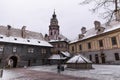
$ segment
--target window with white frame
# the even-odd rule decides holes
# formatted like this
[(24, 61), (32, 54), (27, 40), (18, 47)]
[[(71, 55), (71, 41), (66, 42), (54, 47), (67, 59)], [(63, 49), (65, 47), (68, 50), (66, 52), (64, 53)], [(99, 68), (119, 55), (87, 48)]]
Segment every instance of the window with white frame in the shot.
[(4, 48), (4, 46), (2, 45), (0, 45), (0, 52), (3, 52)]
[(17, 52), (17, 47), (15, 45), (13, 48), (13, 52)]
[(46, 49), (44, 48), (42, 48), (41, 51), (42, 54), (45, 54), (46, 53)]
[(28, 48), (28, 53), (33, 53), (34, 51), (34, 49), (32, 48)]

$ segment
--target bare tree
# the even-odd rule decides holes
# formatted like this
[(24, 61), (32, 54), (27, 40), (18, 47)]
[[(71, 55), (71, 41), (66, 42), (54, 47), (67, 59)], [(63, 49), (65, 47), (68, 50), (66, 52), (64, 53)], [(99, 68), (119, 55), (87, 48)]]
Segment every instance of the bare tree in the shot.
[(102, 14), (103, 19), (107, 19), (108, 23), (109, 22), (114, 19), (117, 21), (120, 21), (120, 16), (119, 18), (120, 14), (120, 6), (119, 8), (120, 4), (120, 0), (84, 0), (84, 1), (80, 3), (80, 5), (92, 3), (90, 2), (94, 2), (95, 6), (93, 9), (92, 7), (92, 11), (95, 12), (99, 10), (100, 8), (104, 9), (104, 12)]

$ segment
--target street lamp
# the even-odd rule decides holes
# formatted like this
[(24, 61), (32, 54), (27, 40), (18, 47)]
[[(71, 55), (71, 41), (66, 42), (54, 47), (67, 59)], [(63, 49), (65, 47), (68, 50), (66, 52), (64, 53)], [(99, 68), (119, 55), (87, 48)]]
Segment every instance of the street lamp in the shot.
[(58, 71), (59, 74), (61, 71), (61, 61), (60, 51), (58, 49), (58, 54), (60, 57), (58, 60), (59, 60), (57, 67)]

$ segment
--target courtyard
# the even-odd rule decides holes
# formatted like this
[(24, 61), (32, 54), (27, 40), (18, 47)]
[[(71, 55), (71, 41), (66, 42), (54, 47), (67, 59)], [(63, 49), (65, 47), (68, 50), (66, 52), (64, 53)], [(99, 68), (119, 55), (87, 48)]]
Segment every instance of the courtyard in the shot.
[(25, 68), (20, 68), (6, 69), (4, 70), (3, 77), (2, 76), (1, 80), (62, 80), (60, 79), (65, 80), (104, 80), (102, 79), (107, 80), (120, 80), (120, 65), (99, 65), (93, 64), (93, 68), (95, 69), (85, 70), (77, 70), (75, 69), (65, 68), (65, 70), (60, 72), (60, 75), (57, 71), (57, 65), (48, 65), (40, 66), (36, 66)]

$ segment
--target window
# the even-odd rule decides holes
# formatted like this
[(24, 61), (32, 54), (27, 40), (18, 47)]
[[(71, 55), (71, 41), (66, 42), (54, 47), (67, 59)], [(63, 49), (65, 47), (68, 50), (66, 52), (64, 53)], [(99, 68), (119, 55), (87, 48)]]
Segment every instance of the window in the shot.
[(54, 34), (56, 34), (56, 31), (54, 31)]
[(91, 49), (91, 43), (89, 41), (88, 45), (88, 49)]
[(27, 40), (27, 42), (30, 42), (30, 40)]
[(28, 48), (28, 53), (33, 53), (34, 51), (34, 49), (32, 48)]
[(57, 45), (55, 44), (51, 44), (55, 47), (57, 47)]
[(0, 37), (0, 39), (3, 39), (3, 37)]
[(112, 37), (111, 39), (112, 43), (112, 45), (117, 45), (117, 42), (116, 37)]
[(72, 46), (72, 50), (74, 53), (74, 46)]
[(17, 40), (17, 38), (14, 38), (14, 40)]
[(40, 43), (40, 41), (37, 42)]
[(13, 48), (13, 52), (17, 52), (17, 47), (15, 45)]
[(101, 31), (101, 29), (98, 29), (98, 31)]
[(58, 49), (60, 46), (60, 44), (58, 44)]
[(92, 60), (92, 55), (89, 55), (89, 58), (91, 62)]
[(2, 59), (0, 59), (0, 64), (2, 61)]
[(115, 54), (115, 60), (119, 60), (119, 53), (115, 53), (114, 56)]
[(2, 45), (0, 45), (0, 52), (3, 52), (4, 48), (4, 46)]
[(82, 50), (82, 45), (80, 43), (79, 48), (79, 50)]
[(45, 54), (47, 52), (45, 48), (42, 48), (41, 51), (42, 54)]
[(64, 47), (67, 47), (67, 44), (63, 44)]
[(59, 44), (60, 49), (62, 46), (62, 44)]
[(52, 36), (52, 31), (51, 34)]
[(103, 40), (99, 40), (99, 47), (103, 47)]

